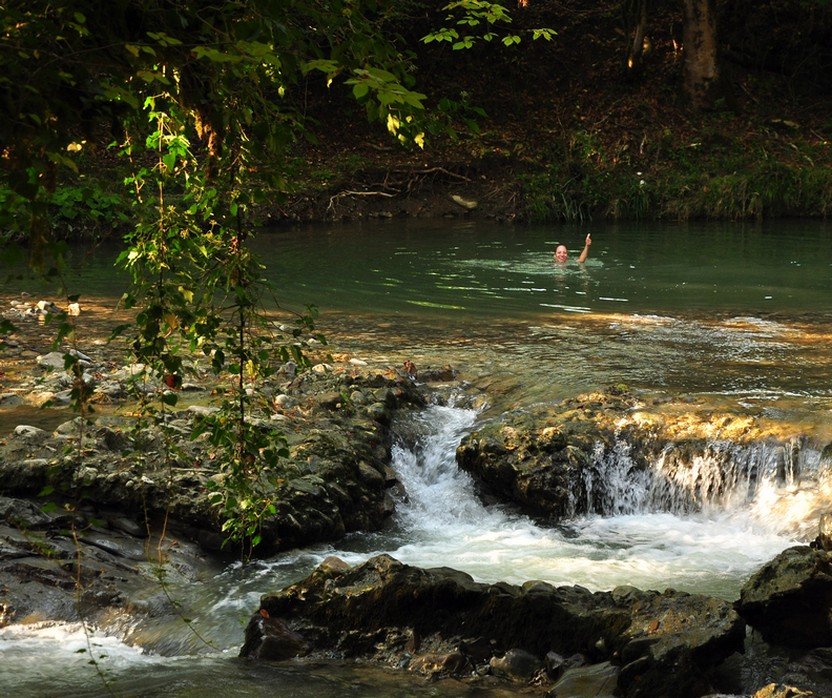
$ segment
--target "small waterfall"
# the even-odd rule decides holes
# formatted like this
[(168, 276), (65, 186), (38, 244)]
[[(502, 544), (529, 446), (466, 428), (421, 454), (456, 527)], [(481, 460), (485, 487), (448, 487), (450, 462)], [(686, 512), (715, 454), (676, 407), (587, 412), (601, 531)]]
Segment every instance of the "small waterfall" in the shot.
[(587, 500), (586, 511), (607, 516), (631, 514), (647, 510), (645, 505), (651, 485), (651, 472), (638, 467), (631, 454), (631, 444), (623, 439), (617, 438), (612, 449), (607, 452), (602, 443), (596, 443), (591, 466), (583, 474)]
[(773, 531), (812, 537), (816, 521), (812, 514), (821, 510), (832, 486), (832, 469), (825, 461), (822, 467), (820, 452), (804, 440), (793, 439), (785, 443), (763, 442), (740, 444), (728, 441), (669, 443), (646, 458), (633, 458), (634, 445), (619, 435), (611, 450), (598, 443), (593, 456), (592, 466), (584, 475), (588, 512), (606, 516), (667, 512), (679, 516), (747, 513)]
[[(575, 492), (588, 492), (589, 501), (575, 508), (591, 512), (553, 527), (542, 527), (509, 507), (482, 504), (470, 475), (456, 466), (455, 454), (458, 444), (475, 426), (477, 412), (457, 407), (435, 405), (396, 424), (398, 439), (391, 464), (403, 486), (391, 524), (384, 532), (341, 542), (343, 547), (328, 546), (313, 551), (318, 559), (335, 554), (353, 565), (383, 551), (408, 564), (429, 568), (446, 566), (465, 571), (480, 581), (520, 583), (536, 578), (557, 585), (578, 584), (597, 591), (625, 583), (646, 589), (667, 587), (735, 599), (741, 582), (765, 561), (796, 542), (788, 521), (805, 522), (786, 489), (809, 486), (785, 484), (787, 470), (803, 484), (812, 469), (813, 456), (803, 443), (790, 450), (776, 444), (736, 445), (725, 442), (659, 449), (646, 462), (640, 445), (619, 437), (613, 448), (596, 447), (593, 465), (586, 472), (586, 485), (575, 486)], [(789, 501), (787, 517), (773, 514)]]
[(456, 447), (473, 425), (476, 418), (476, 411), (446, 406), (433, 405), (412, 418), (407, 427), (407, 445), (400, 440), (392, 449), (392, 465), (404, 487), (406, 494), (397, 508), (397, 517), (401, 525), (410, 531), (451, 525), (459, 521), (477, 520), (489, 514), (473, 493), (474, 489), (471, 477), (457, 468), (455, 458)]

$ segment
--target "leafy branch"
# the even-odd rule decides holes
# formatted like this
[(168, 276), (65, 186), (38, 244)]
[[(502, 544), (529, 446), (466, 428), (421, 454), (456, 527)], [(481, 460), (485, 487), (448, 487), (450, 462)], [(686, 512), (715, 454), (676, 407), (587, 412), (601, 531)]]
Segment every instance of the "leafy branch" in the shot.
[[(478, 41), (490, 42), (499, 40), (505, 47), (521, 43), (521, 34), (508, 32), (508, 26), (513, 22), (509, 12), (503, 4), (484, 0), (456, 0), (441, 8), (448, 13), (444, 21), (454, 23), (429, 33), (422, 38), (423, 44), (449, 42), (453, 50), (471, 49)], [(542, 39), (549, 41), (558, 33), (551, 28), (535, 28), (525, 31), (534, 40)]]

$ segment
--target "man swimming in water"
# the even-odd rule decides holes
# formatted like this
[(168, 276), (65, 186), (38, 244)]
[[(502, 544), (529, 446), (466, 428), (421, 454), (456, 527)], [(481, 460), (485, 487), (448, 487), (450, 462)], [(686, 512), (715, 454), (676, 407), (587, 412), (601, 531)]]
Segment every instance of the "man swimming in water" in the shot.
[[(558, 263), (565, 263), (568, 259), (568, 250), (566, 246), (561, 244), (557, 246), (553, 258)], [(589, 248), (592, 243), (591, 238), (591, 234), (587, 234), (584, 247), (577, 261), (582, 264), (587, 259), (589, 252)]]

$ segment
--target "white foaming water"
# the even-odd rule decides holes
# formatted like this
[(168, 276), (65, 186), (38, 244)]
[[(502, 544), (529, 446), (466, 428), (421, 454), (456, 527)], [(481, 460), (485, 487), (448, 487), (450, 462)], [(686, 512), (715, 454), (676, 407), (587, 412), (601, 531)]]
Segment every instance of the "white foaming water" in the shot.
[[(817, 489), (799, 495), (794, 485), (777, 486), (776, 473), (783, 466), (775, 448), (732, 452), (728, 444), (714, 444), (704, 453), (686, 459), (667, 450), (648, 469), (634, 470), (627, 443), (620, 442), (612, 453), (596, 452), (594, 468), (587, 474), (587, 491), (597, 488), (605, 494), (594, 497), (596, 512), (555, 528), (538, 527), (531, 519), (498, 506), (484, 506), (475, 496), (471, 478), (455, 466), (455, 448), (477, 418), (474, 411), (434, 406), (419, 416), (421, 433), (412, 447), (396, 446), (392, 463), (407, 493), (395, 516), (400, 530), (387, 540), (393, 546), (368, 552), (326, 550), (354, 564), (383, 551), (406, 563), (424, 567), (447, 566), (464, 570), (480, 581), (520, 583), (536, 578), (558, 585), (576, 584), (597, 590), (628, 584), (643, 588), (674, 588), (736, 599), (741, 584), (757, 567), (797, 541)], [(433, 425), (434, 433), (428, 433), (425, 425)]]
[(473, 483), (468, 475), (458, 470), (455, 460), (455, 450), (461, 439), (474, 423), (477, 412), (450, 407), (434, 406), (417, 416), (423, 433), (411, 449), (395, 444), (392, 450), (392, 464), (405, 488), (407, 496), (398, 506), (398, 519), (405, 531), (427, 541), (434, 535), (442, 535), (448, 528), (460, 525), (467, 527), (466, 522), (488, 522), (489, 527), (501, 525), (505, 517), (499, 511), (489, 511), (472, 495)]
[[(414, 444), (393, 448), (393, 465), (407, 493), (398, 506), (392, 531), (353, 538), (361, 552), (320, 547), (283, 554), (272, 560), (233, 566), (199, 588), (201, 629), (217, 639), (218, 648), (236, 648), (241, 641), (242, 622), (256, 606), (259, 594), (299, 580), (327, 555), (336, 554), (354, 565), (381, 551), (420, 567), (448, 566), (468, 572), (479, 581), (520, 583), (533, 579), (600, 590), (626, 584), (646, 589), (669, 587), (734, 599), (747, 575), (796, 540), (830, 486), (822, 475), (830, 468), (807, 449), (759, 446), (744, 449), (728, 444), (711, 444), (703, 453), (681, 454), (667, 448), (645, 469), (635, 468), (629, 445), (621, 440), (609, 454), (598, 448), (584, 484), (598, 513), (577, 517), (557, 528), (546, 528), (504, 507), (483, 505), (475, 495), (472, 479), (456, 467), (455, 450), (463, 436), (474, 427), (476, 411), (433, 405), (405, 425)], [(41, 695), (42, 686), (64, 687), (67, 695), (82, 685), (94, 695), (98, 680), (90, 662), (87, 636), (80, 625), (10, 626), (0, 630), (0, 695), (9, 686), (19, 695)], [(96, 631), (89, 637), (94, 657), (110, 679), (129, 682), (138, 668), (145, 684), (153, 678), (161, 694), (174, 675), (200, 686), (204, 680), (198, 661), (219, 663), (216, 671), (228, 673), (227, 655), (171, 658), (149, 653)]]
[(104, 654), (116, 664), (125, 659), (130, 662), (141, 656), (147, 658), (142, 649), (126, 645), (110, 636), (104, 635), (93, 629), (84, 630), (82, 623), (59, 623), (43, 622), (23, 625), (11, 625), (0, 629), (0, 653), (5, 659), (14, 654), (26, 655), (40, 643), (56, 644), (67, 658), (73, 658), (80, 664), (86, 665), (90, 658), (89, 651), (91, 647), (95, 658), (101, 658)]
[(832, 478), (827, 464), (822, 465), (819, 452), (795, 439), (785, 444), (761, 442), (748, 444), (737, 444), (727, 441), (713, 441), (694, 447), (669, 444), (660, 451), (647, 468), (639, 468), (631, 456), (631, 445), (619, 438), (612, 450), (606, 454), (600, 446), (596, 450), (593, 466), (585, 475), (587, 494), (593, 508), (606, 515), (667, 512), (680, 516), (695, 514), (719, 521), (732, 520), (742, 527), (752, 525), (757, 532), (805, 540), (815, 536), (819, 514), (826, 509), (832, 489)]
[(36, 623), (8, 626), (0, 629), (0, 655), (4, 659), (0, 664), (0, 695), (71, 695), (83, 685), (97, 687), (101, 694), (107, 694), (107, 686), (97, 678), (92, 662), (96, 663), (105, 677), (111, 678), (118, 673), (175, 661), (146, 653), (139, 647), (131, 646), (114, 637), (88, 627), (87, 633), (81, 623)]

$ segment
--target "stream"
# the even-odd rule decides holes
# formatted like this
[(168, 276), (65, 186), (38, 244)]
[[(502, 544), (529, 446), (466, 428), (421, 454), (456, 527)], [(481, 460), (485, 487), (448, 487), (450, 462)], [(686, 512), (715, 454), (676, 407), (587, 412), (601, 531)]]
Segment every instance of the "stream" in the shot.
[[(245, 624), (262, 594), (305, 577), (325, 556), (336, 555), (353, 564), (383, 551), (410, 565), (460, 568), (483, 582), (540, 580), (601, 590), (624, 584), (659, 590), (669, 587), (734, 599), (747, 576), (786, 547), (815, 536), (814, 510), (830, 496), (822, 447), (832, 439), (832, 291), (832, 227), (817, 223), (774, 224), (752, 229), (728, 225), (597, 227), (588, 264), (556, 267), (550, 258), (556, 242), (565, 241), (576, 259), (585, 231), (574, 228), (509, 229), (495, 225), (388, 221), (362, 225), (302, 228), (265, 234), (257, 241), (282, 308), (314, 303), (322, 313), (318, 324), (335, 349), (348, 351), (379, 367), (412, 359), (418, 367), (450, 364), (459, 370), (467, 392), (402, 420), (392, 462), (405, 491), (386, 530), (227, 568), (197, 584), (172, 590), (208, 646), (178, 618), (139, 625), (120, 623), (88, 634), (81, 626), (46, 624), (0, 628), (0, 695), (201, 695), (208, 689), (223, 695), (474, 695), (473, 689), (455, 683), (429, 684), (412, 677), (336, 663), (289, 662), (276, 666), (248, 664), (236, 658)], [(482, 504), (469, 477), (455, 466), (454, 449), (481, 419), (574, 395), (618, 382), (703, 416), (719, 410), (767, 419), (787, 438), (802, 438), (800, 478), (778, 478), (775, 455), (763, 444), (751, 448), (716, 440), (696, 461), (690, 482), (738, 469), (727, 492), (694, 508), (683, 494), (694, 485), (680, 481), (671, 493), (655, 485), (672, 454), (657, 460), (642, 480), (627, 479), (627, 443), (596, 462), (592, 472), (606, 487), (605, 509), (549, 529), (506, 507)], [(121, 279), (112, 272), (106, 249), (76, 275), (86, 294), (102, 305), (116, 296)], [(0, 416), (4, 424), (20, 423), (12, 413)], [(753, 460), (754, 488), (746, 475)]]

